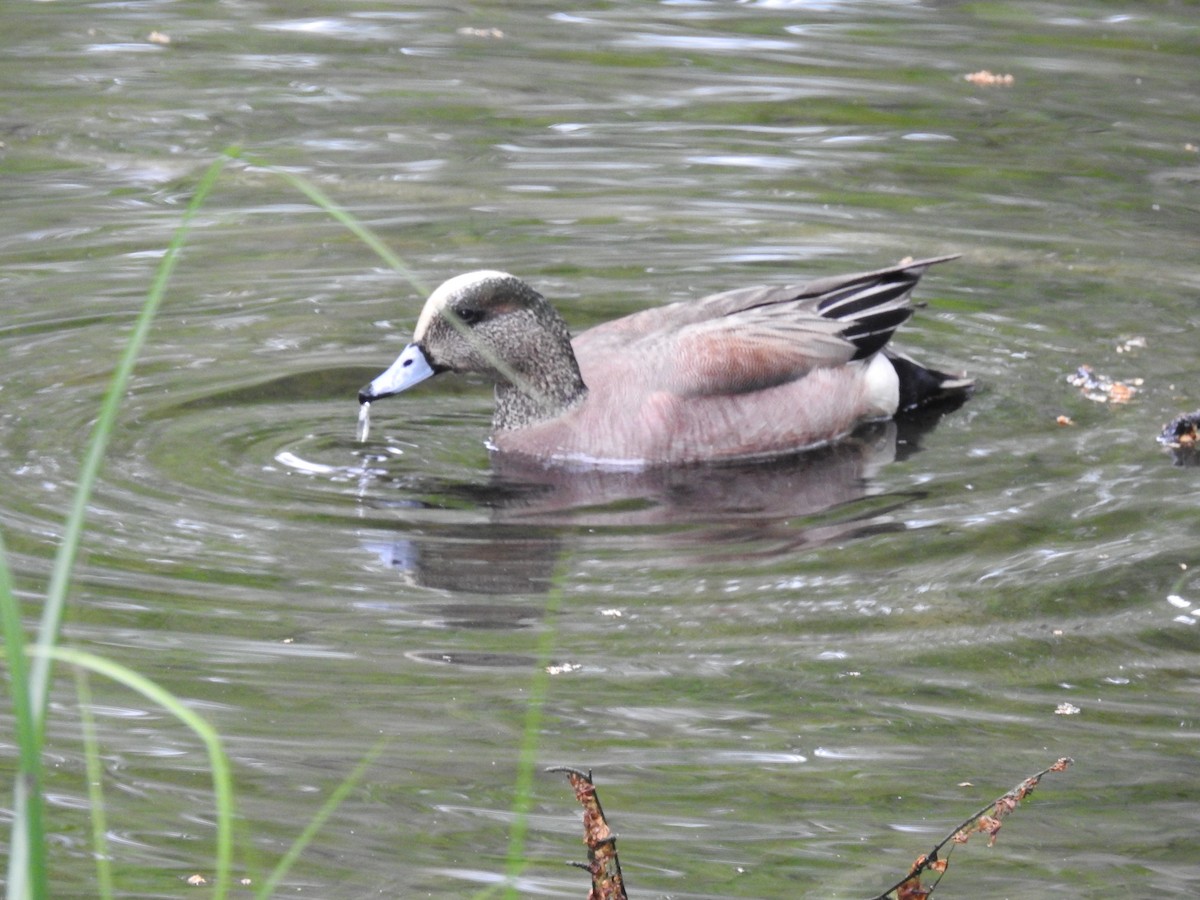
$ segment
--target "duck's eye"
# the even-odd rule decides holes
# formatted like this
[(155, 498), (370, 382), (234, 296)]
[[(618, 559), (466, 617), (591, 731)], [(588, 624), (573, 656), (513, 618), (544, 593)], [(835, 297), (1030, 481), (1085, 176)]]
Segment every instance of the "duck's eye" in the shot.
[(455, 310), (459, 320), (464, 324), (468, 326), (475, 326), (485, 318), (485, 314), (482, 310), (475, 308), (463, 308), (465, 309)]

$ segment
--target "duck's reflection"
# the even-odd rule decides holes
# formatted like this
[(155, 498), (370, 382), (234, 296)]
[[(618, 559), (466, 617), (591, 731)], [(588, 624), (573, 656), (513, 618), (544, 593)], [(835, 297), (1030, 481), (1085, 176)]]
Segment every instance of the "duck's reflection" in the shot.
[[(410, 510), (394, 540), (364, 542), (364, 547), (418, 585), (459, 594), (496, 595), (541, 593), (549, 589), (564, 547), (607, 537), (634, 547), (638, 556), (652, 550), (657, 566), (707, 562), (727, 557), (750, 561), (905, 527), (897, 511), (915, 496), (911, 493), (880, 493), (871, 480), (880, 468), (918, 449), (920, 436), (936, 422), (936, 414), (923, 420), (881, 421), (864, 426), (847, 439), (794, 456), (737, 465), (673, 467), (638, 471), (574, 470), (496, 456), (488, 483), (468, 485), (408, 485), (427, 500), (390, 501), (379, 496), (364, 501), (377, 508)], [(466, 626), (467, 608), (458, 602), (446, 614)], [(497, 627), (493, 609), (479, 620), (478, 627)]]

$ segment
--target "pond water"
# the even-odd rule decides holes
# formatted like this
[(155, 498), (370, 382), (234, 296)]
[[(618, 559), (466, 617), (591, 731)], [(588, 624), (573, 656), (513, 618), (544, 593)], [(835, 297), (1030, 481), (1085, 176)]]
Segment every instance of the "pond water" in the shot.
[[(1164, 421), (1200, 406), (1194, 349), (1200, 320), (1200, 88), (1195, 59), (1200, 22), (1189, 5), (1146, 3), (695, 2), (566, 4), (11, 2), (6, 5), (0, 125), (0, 423), (0, 521), (32, 629), (98, 401), (200, 172), (232, 144), (306, 176), (372, 229), (414, 270), (410, 283), (276, 174), (231, 163), (201, 213), (137, 371), (92, 507), (65, 640), (127, 665), (182, 696), (219, 729), (234, 760), (243, 827), (238, 872), (260, 878), (354, 765), (384, 738), (382, 753), (288, 877), (284, 893), (318, 897), (466, 896), (503, 879), (524, 723), (547, 665), (537, 764), (594, 768), (634, 897), (872, 897), (975, 808), (1065, 754), (1077, 765), (1046, 780), (988, 849), (980, 839), (957, 851), (940, 894), (996, 897), (1194, 896), (1200, 892), (1200, 588), (1196, 476), (1154, 441)], [(927, 274), (899, 344), (925, 361), (972, 372), (980, 388), (969, 404), (920, 430), (871, 429), (852, 442), (771, 465), (626, 476), (511, 472), (487, 457), (488, 386), (446, 376), (374, 408), (371, 439), (355, 441), (356, 391), (403, 347), (429, 286), (470, 268), (507, 268), (541, 288), (576, 330), (617, 315), (745, 284), (790, 282), (945, 252), (964, 256)], [(179, 722), (116, 686), (93, 679), (115, 871), (121, 897), (196, 896), (186, 877), (212, 871), (212, 799), (203, 748)], [(95, 896), (77, 696), (67, 670), (57, 679), (48, 734), (54, 896)], [(521, 896), (586, 897), (577, 809), (562, 776), (536, 776)], [(1128, 403), (1096, 403), (1065, 380), (1082, 364), (1139, 388)], [(990, 86), (964, 77), (985, 69), (1014, 79)], [(1, 737), (0, 769), (14, 768), (12, 739)]]

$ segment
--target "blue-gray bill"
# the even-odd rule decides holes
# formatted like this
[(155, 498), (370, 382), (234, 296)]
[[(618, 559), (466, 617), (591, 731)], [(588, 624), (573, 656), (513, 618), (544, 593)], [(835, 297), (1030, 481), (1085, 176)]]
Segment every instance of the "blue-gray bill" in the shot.
[(424, 353), (417, 344), (409, 344), (391, 366), (359, 391), (358, 397), (360, 405), (399, 393), (435, 374)]

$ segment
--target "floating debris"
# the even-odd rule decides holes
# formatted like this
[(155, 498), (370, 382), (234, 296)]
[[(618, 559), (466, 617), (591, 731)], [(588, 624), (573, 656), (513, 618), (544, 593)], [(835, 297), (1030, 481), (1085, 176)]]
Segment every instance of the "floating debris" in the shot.
[(1073, 375), (1067, 376), (1067, 382), (1080, 389), (1084, 397), (1095, 402), (1128, 403), (1145, 381), (1139, 377), (1128, 382), (1117, 381), (1107, 376), (1095, 373), (1090, 365), (1081, 365)]
[(1194, 412), (1178, 416), (1165, 425), (1157, 439), (1159, 443), (1174, 448), (1195, 448), (1200, 436), (1200, 409)]
[(1015, 81), (1014, 76), (1010, 74), (997, 74), (985, 69), (964, 75), (964, 79), (973, 84), (979, 86), (1012, 86)]
[(1060, 426), (1073, 426), (1075, 423), (1068, 415), (1058, 415), (1055, 422)]
[(146, 40), (149, 42), (161, 45), (168, 45), (172, 42), (170, 36), (164, 33), (157, 31), (152, 31), (147, 36)]
[(368, 437), (370, 428), (370, 402), (364, 402), (360, 404), (357, 425), (357, 439), (360, 443), (366, 441)]
[(494, 27), (487, 28), (471, 27), (461, 27), (456, 30), (457, 34), (466, 36), (490, 39), (502, 39), (505, 37), (504, 33), (501, 29)]
[(1054, 711), (1056, 715), (1080, 715), (1081, 709), (1068, 702), (1064, 702), (1059, 704)]
[(1119, 343), (1116, 348), (1116, 353), (1128, 353), (1140, 349), (1145, 349), (1147, 345), (1146, 338), (1141, 336), (1135, 336), (1124, 340)]
[(1174, 464), (1181, 467), (1200, 467), (1200, 409), (1194, 412), (1178, 416), (1165, 425), (1157, 438), (1159, 443), (1170, 449)]

